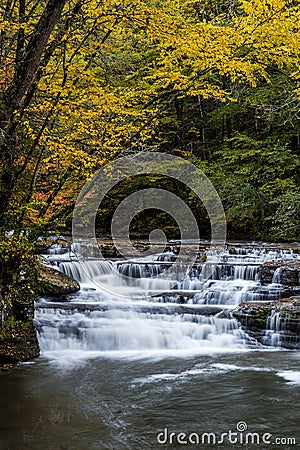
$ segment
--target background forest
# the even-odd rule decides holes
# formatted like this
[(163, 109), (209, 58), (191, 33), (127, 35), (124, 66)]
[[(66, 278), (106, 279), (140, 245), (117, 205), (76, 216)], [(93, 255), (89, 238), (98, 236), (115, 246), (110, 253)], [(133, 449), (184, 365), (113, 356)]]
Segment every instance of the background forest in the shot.
[[(271, 0), (217, 0), (213, 2), (189, 0), (125, 0), (119, 1), (75, 0), (0, 0), (0, 53), (0, 201), (1, 219), (0, 228), (2, 255), (9, 254), (7, 246), (23, 248), (20, 236), (25, 233), (30, 241), (50, 231), (66, 232), (70, 230), (74, 203), (83, 185), (100, 167), (118, 157), (144, 151), (161, 151), (178, 155), (192, 162), (208, 175), (222, 199), (227, 216), (229, 238), (279, 240), (299, 240), (300, 215), (299, 54), (299, 6), (297, 1)], [(101, 206), (98, 225), (99, 233), (109, 234), (111, 213), (118, 203), (131, 192), (147, 185), (163, 187), (179, 194), (195, 213), (203, 236), (209, 238), (209, 226), (205, 211), (196, 201), (191, 191), (169, 180), (151, 176), (129, 180), (117, 186)], [(162, 214), (149, 210), (147, 215), (136, 218), (132, 225), (133, 232), (140, 234), (162, 226), (170, 237), (176, 237), (176, 225)], [(9, 242), (4, 238), (11, 229), (15, 234)]]

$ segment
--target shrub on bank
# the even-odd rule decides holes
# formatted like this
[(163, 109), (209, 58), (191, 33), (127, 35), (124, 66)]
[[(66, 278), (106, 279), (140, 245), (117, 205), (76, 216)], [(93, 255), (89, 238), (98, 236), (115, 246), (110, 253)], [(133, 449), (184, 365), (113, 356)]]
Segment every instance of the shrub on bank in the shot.
[(34, 311), (34, 301), (37, 297), (38, 287), (37, 281), (38, 263), (34, 254), (34, 245), (28, 241), (26, 237), (17, 238), (15, 237), (9, 238), (2, 237), (0, 240), (0, 364), (10, 363), (28, 359), (38, 355), (39, 351), (35, 333), (32, 323)]

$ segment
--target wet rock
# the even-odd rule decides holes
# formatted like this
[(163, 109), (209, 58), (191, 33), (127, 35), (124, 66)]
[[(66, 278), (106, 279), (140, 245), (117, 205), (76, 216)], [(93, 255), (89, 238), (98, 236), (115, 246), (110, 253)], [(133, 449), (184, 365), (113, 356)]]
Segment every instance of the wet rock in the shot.
[(286, 287), (282, 290), (281, 294), (281, 298), (284, 299), (296, 296), (300, 296), (300, 286), (298, 287)]
[(278, 278), (280, 279), (276, 280), (285, 286), (299, 286), (300, 274), (300, 264), (293, 262), (267, 262), (262, 265), (260, 272), (260, 280), (261, 284), (271, 284), (276, 270), (279, 269)]
[[(284, 299), (280, 301), (270, 302), (255, 302), (241, 303), (238, 307), (232, 314), (241, 324), (246, 332), (257, 340), (265, 345), (272, 345), (272, 339), (268, 337), (268, 331), (276, 331), (279, 336), (280, 346), (285, 348), (294, 349), (300, 349), (300, 297), (292, 297), (288, 300)], [(277, 317), (276, 330), (272, 330), (271, 323), (275, 313), (278, 313)], [(272, 335), (269, 332), (269, 337)]]
[(298, 264), (292, 264), (294, 265), (287, 266), (283, 266), (280, 272), (280, 281), (283, 285), (288, 286), (297, 286), (299, 285), (300, 265)]
[(260, 280), (261, 284), (268, 284), (272, 283), (272, 280), (275, 272), (277, 268), (281, 267), (281, 263), (277, 262), (266, 262), (261, 266), (260, 273)]
[[(174, 304), (171, 306), (167, 306), (154, 304), (149, 306), (143, 305), (134, 306), (134, 311), (138, 313), (163, 314), (171, 315), (176, 314), (185, 314), (209, 316), (216, 315), (223, 312), (223, 307), (212, 305), (197, 305), (189, 306), (191, 305)], [(43, 301), (43, 302), (36, 304), (36, 309), (58, 309), (65, 310), (88, 311), (106, 311), (111, 310), (112, 306), (107, 304), (79, 303), (74, 302), (74, 301), (66, 303)], [(129, 305), (119, 305), (117, 310), (128, 311), (132, 311), (132, 307)]]
[(74, 293), (80, 290), (80, 286), (78, 282), (59, 271), (47, 266), (43, 266), (41, 265), (38, 277), (40, 284), (40, 295), (46, 296), (50, 296), (55, 297), (62, 296)]

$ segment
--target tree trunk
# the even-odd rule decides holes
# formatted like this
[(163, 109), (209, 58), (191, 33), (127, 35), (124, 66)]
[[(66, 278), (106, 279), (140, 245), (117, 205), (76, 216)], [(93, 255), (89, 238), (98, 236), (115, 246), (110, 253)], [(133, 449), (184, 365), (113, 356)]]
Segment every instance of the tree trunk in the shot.
[[(21, 112), (26, 94), (31, 87), (35, 79), (36, 74), (40, 65), (42, 56), (48, 41), (53, 30), (61, 16), (66, 0), (49, 0), (44, 10), (26, 47), (21, 49), (25, 39), (21, 36), (18, 43), (18, 51), (16, 56), (13, 81), (3, 95), (0, 116), (0, 128), (2, 141), (0, 144), (0, 163), (2, 167), (2, 171), (0, 174), (0, 208), (2, 214), (6, 212), (14, 190), (15, 184), (14, 164), (17, 153), (17, 138), (16, 134), (17, 120), (17, 114)], [(22, 4), (22, 1), (20, 4), (20, 13)]]

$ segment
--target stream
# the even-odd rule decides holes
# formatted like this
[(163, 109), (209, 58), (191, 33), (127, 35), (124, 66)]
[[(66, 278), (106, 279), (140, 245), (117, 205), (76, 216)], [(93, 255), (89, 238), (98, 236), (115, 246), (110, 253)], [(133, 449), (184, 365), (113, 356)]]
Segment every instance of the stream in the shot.
[(11, 373), (1, 373), (0, 394), (0, 450), (113, 449), (206, 448), (238, 449), (245, 448), (300, 448), (300, 352), (281, 349), (275, 326), (266, 332), (273, 335), (273, 347), (264, 346), (246, 334), (230, 313), (241, 301), (268, 301), (280, 298), (283, 289), (276, 272), (270, 285), (261, 286), (258, 274), (264, 261), (300, 260), (299, 252), (280, 247), (246, 244), (225, 250), (217, 262), (212, 252), (206, 251), (206, 259), (193, 265), (176, 264), (176, 256), (172, 250), (146, 259), (127, 261), (104, 261), (91, 258), (80, 260), (56, 247), (47, 257), (48, 263), (79, 281), (82, 290), (66, 299), (41, 298), (36, 305), (35, 319), (41, 350), (40, 359), (18, 365)]

